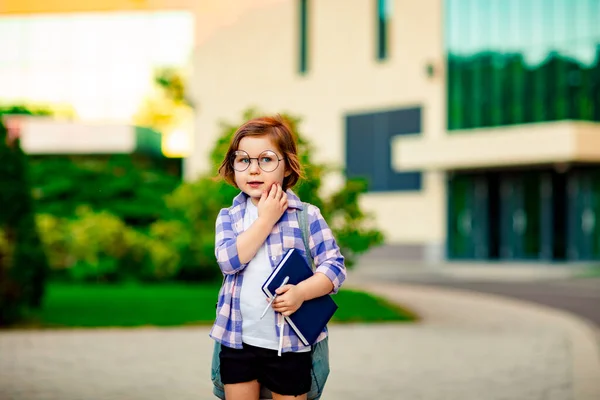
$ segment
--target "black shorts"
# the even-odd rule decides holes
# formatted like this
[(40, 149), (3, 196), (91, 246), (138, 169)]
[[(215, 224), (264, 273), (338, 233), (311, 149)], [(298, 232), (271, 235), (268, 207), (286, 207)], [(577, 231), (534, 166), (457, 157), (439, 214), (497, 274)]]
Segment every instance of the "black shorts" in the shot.
[(277, 351), (243, 344), (243, 349), (236, 349), (221, 345), (220, 360), (220, 366), (221, 380), (223, 384), (230, 384), (248, 382), (255, 380), (276, 394), (296, 396), (308, 393), (311, 387), (312, 355), (310, 351), (298, 353), (288, 352), (278, 356)]

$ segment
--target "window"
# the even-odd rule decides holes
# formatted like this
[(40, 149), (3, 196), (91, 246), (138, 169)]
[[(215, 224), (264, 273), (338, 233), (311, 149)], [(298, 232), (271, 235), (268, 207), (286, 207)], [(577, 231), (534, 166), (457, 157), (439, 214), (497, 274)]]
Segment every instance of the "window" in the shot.
[(303, 74), (307, 72), (308, 68), (308, 4), (308, 0), (300, 0), (299, 5), (299, 42), (299, 72)]
[(346, 116), (346, 173), (348, 178), (356, 178), (368, 180), (368, 190), (372, 192), (395, 191), (418, 191), (422, 190), (421, 171), (396, 172), (392, 167), (392, 151), (391, 144), (394, 137), (398, 135), (419, 135), (421, 131), (421, 107), (416, 108), (400, 109), (363, 114), (355, 114)]
[(389, 0), (377, 0), (377, 60), (384, 60), (388, 58), (389, 48), (389, 29), (391, 10), (391, 4)]

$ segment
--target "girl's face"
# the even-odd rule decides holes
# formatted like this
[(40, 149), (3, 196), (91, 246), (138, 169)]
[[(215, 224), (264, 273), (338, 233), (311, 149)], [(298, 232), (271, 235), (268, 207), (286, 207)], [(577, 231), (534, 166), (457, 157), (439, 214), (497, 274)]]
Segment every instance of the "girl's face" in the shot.
[[(285, 177), (289, 176), (291, 172), (287, 169), (285, 160), (282, 154), (273, 141), (267, 136), (254, 136), (250, 137), (246, 136), (240, 142), (234, 159), (235, 181), (239, 189), (248, 195), (252, 200), (254, 204), (258, 203), (263, 191), (269, 191), (272, 185), (277, 183), (282, 185)], [(246, 168), (243, 172), (239, 170)]]

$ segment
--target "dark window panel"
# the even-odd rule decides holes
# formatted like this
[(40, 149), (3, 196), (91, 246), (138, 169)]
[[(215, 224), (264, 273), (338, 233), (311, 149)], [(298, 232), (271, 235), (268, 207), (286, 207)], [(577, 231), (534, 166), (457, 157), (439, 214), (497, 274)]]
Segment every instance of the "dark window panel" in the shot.
[(417, 134), (421, 134), (421, 124), (422, 116), (420, 107), (413, 107), (415, 108), (410, 108), (392, 111), (381, 113), (381, 115), (385, 116), (389, 122), (389, 126), (388, 129), (391, 136), (400, 135)]
[[(583, 77), (584, 66), (574, 57), (568, 57), (564, 59), (565, 65), (564, 64), (565, 76), (565, 93), (564, 93), (566, 101), (566, 119), (580, 119), (581, 115), (579, 108), (580, 99), (583, 94), (584, 96), (583, 89), (584, 89), (582, 85), (584, 76)], [(577, 50), (575, 47), (574, 51), (575, 55)]]
[(372, 167), (375, 163), (375, 158), (376, 154), (375, 150), (374, 131), (374, 125), (375, 117), (372, 115), (358, 115), (354, 116), (350, 116), (346, 118), (346, 173), (349, 178), (366, 178), (369, 182), (369, 189), (373, 184), (371, 180), (373, 174)]
[(376, 0), (377, 30), (377, 60), (384, 60), (388, 58), (389, 48), (389, 33), (390, 17), (389, 13), (391, 4), (390, 6), (389, 0)]
[(550, 70), (553, 75), (554, 80), (547, 82), (554, 91), (554, 92), (548, 99), (548, 106), (554, 106), (554, 114), (551, 118), (551, 120), (561, 120), (567, 118), (568, 101), (567, 97), (568, 93), (567, 81), (568, 65), (567, 61), (563, 55), (557, 52), (556, 51), (550, 61)]
[(457, 68), (455, 64), (454, 58), (451, 54), (448, 56), (447, 69), (447, 88), (446, 92), (447, 100), (447, 126), (449, 130), (458, 129), (460, 117), (459, 112), (459, 97), (461, 92), (460, 90), (461, 86), (457, 75)]
[(511, 111), (507, 119), (507, 124), (523, 123), (525, 120), (525, 108), (530, 100), (530, 93), (526, 93), (525, 89), (528, 82), (530, 82), (530, 75), (527, 69), (522, 53), (516, 53), (513, 55), (512, 68), (512, 75), (509, 84), (511, 92), (509, 103), (510, 101)]
[(593, 79), (592, 71), (593, 65), (593, 60), (592, 62), (581, 65), (581, 82), (577, 99), (576, 111), (577, 119), (586, 120), (593, 120)]
[(369, 191), (408, 191), (421, 190), (421, 172), (415, 171), (396, 173), (391, 166), (391, 144), (393, 137), (397, 135), (420, 134), (421, 130), (421, 108), (415, 108), (365, 114), (346, 116), (347, 147), (346, 152), (346, 173), (349, 178), (363, 178), (369, 182)]
[(300, 0), (299, 3), (299, 73), (306, 73), (308, 69), (308, 50), (309, 46), (308, 41), (308, 0)]
[(590, 79), (592, 83), (591, 88), (591, 97), (593, 106), (593, 121), (600, 121), (600, 39), (596, 45), (596, 53), (595, 60), (593, 65), (590, 69)]

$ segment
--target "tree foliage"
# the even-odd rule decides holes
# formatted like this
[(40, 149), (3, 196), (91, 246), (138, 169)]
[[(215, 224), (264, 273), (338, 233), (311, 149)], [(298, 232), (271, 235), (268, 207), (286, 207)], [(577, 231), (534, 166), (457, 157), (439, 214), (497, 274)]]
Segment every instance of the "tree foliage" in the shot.
[(45, 248), (55, 277), (73, 282), (111, 282), (134, 281), (156, 281), (169, 280), (175, 276), (179, 268), (182, 248), (175, 246), (177, 240), (189, 243), (186, 233), (177, 221), (166, 222), (160, 221), (152, 224), (148, 233), (139, 231), (128, 226), (119, 218), (105, 211), (95, 212), (84, 206), (76, 210), (76, 218), (70, 220), (46, 214), (38, 215), (37, 221)]
[(193, 106), (186, 94), (186, 79), (182, 72), (172, 68), (162, 68), (155, 71), (153, 91), (144, 101), (134, 118), (136, 125), (150, 127), (159, 132), (164, 133), (172, 129), (180, 123), (190, 112)]
[[(366, 191), (366, 182), (348, 179), (341, 188), (326, 197), (320, 192), (326, 174), (341, 171), (329, 165), (314, 162), (312, 155), (313, 151), (311, 144), (298, 131), (300, 119), (290, 115), (285, 115), (297, 137), (299, 148), (299, 157), (304, 169), (305, 178), (293, 189), (302, 200), (318, 206), (334, 232), (338, 243), (346, 259), (347, 266), (353, 266), (356, 256), (383, 242), (383, 234), (370, 224), (369, 216), (361, 209), (358, 201), (361, 194)], [(221, 123), (222, 132), (210, 154), (212, 167), (210, 173), (201, 176), (195, 181), (182, 184), (167, 200), (170, 209), (188, 224), (193, 241), (190, 245), (190, 252), (185, 268), (187, 277), (215, 277), (219, 275), (219, 271), (215, 264), (214, 251), (215, 220), (221, 208), (230, 206), (233, 198), (240, 191), (220, 180), (216, 180), (215, 175), (235, 131), (240, 124)], [(243, 122), (259, 114), (256, 110), (247, 110), (242, 117)]]
[(137, 155), (119, 155), (43, 156), (30, 159), (31, 182), (39, 213), (68, 218), (76, 218), (75, 211), (82, 206), (87, 206), (96, 211), (108, 212), (124, 220), (127, 225), (143, 229), (161, 218), (167, 211), (163, 197), (174, 190), (181, 181), (178, 175), (180, 160), (172, 159), (161, 159)]
[[(47, 260), (40, 240), (35, 222), (35, 215), (34, 204), (30, 190), (26, 156), (21, 149), (18, 138), (9, 139), (8, 132), (2, 120), (0, 120), (0, 189), (0, 248), (0, 325), (13, 323), (23, 317), (28, 309), (39, 308), (42, 303), (48, 268)], [(7, 110), (0, 110), (0, 119), (4, 111), (12, 114), (19, 113), (17, 109), (11, 108)]]

